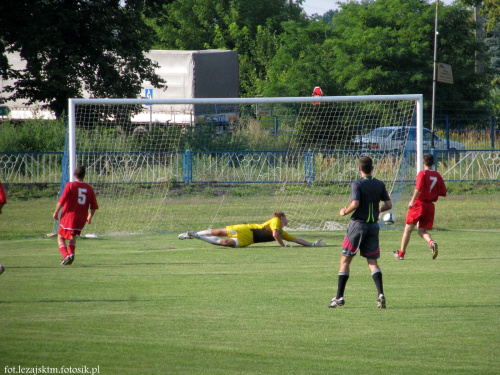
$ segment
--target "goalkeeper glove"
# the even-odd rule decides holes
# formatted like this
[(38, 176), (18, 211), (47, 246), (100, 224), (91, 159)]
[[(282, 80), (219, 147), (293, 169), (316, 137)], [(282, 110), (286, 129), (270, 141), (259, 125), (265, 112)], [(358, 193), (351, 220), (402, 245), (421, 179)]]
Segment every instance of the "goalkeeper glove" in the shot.
[(320, 239), (315, 242), (314, 242), (312, 246), (317, 247), (322, 247), (327, 246), (326, 242), (322, 241), (322, 239)]

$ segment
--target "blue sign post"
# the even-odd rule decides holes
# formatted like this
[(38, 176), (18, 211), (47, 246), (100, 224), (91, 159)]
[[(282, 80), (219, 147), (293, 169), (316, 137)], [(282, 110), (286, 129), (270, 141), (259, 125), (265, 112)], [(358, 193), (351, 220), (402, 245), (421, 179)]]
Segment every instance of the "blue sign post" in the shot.
[[(153, 89), (145, 89), (145, 98), (148, 99), (153, 99)], [(146, 106), (150, 106), (150, 120), (149, 129), (151, 132), (152, 128), (152, 104), (146, 104)]]
[[(153, 89), (145, 89), (145, 98), (148, 99), (153, 99)], [(146, 104), (149, 106), (151, 106), (151, 104)]]

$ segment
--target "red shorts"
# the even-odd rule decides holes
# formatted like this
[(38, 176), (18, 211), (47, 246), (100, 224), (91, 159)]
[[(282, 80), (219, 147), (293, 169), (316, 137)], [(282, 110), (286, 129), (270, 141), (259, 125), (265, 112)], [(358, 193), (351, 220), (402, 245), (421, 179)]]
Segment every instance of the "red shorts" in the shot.
[(58, 234), (60, 235), (67, 240), (70, 240), (73, 235), (75, 237), (80, 236), (81, 232), (82, 231), (78, 230), (66, 229), (61, 226), (60, 226)]
[(408, 210), (406, 218), (406, 224), (411, 224), (418, 225), (419, 228), (424, 228), (432, 231), (434, 219), (435, 213), (435, 207), (433, 202), (427, 202), (415, 201), (414, 206)]

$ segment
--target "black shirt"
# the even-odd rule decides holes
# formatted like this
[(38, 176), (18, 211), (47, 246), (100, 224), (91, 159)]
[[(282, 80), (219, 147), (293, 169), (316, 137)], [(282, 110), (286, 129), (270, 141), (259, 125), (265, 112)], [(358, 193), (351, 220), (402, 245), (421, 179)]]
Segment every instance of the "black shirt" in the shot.
[(390, 199), (389, 195), (383, 182), (370, 176), (368, 177), (363, 177), (353, 182), (351, 186), (351, 192), (350, 201), (357, 200), (359, 201), (359, 205), (352, 215), (351, 220), (359, 221), (360, 222), (373, 223), (378, 221), (379, 212), (378, 209), (380, 201), (389, 201)]

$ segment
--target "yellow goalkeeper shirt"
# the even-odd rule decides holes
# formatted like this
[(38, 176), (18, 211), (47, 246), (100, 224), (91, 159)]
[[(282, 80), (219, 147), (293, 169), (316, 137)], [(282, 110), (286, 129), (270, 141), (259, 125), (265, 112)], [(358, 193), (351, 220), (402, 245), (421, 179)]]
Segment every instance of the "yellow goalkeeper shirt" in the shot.
[(240, 247), (245, 247), (251, 245), (252, 243), (271, 242), (275, 240), (272, 234), (273, 230), (277, 230), (283, 240), (292, 241), (297, 238), (284, 231), (281, 227), (281, 221), (279, 217), (275, 217), (262, 224), (242, 224), (227, 226), (228, 236), (234, 238), (238, 239)]
[(283, 240), (292, 241), (297, 238), (288, 233), (282, 229), (281, 225), (281, 221), (279, 217), (274, 217), (262, 224), (249, 224), (251, 231), (252, 229), (254, 239), (254, 243), (265, 242), (270, 242), (275, 240), (272, 234), (273, 230), (277, 230)]

